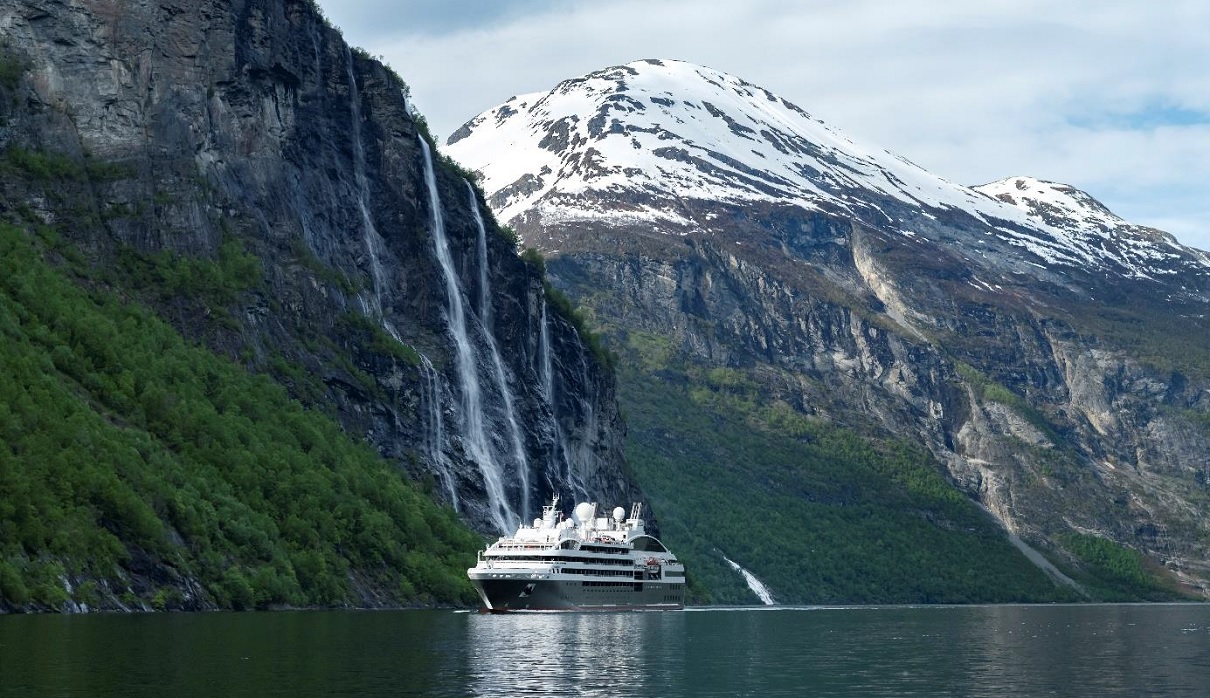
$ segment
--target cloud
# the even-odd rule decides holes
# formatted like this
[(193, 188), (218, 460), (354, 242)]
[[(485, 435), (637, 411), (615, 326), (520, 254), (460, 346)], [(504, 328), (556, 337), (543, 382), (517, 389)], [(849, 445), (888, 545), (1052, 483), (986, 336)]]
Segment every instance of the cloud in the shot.
[(401, 4), (399, 0), (324, 0), (319, 3), (328, 19), (348, 34), (355, 45), (361, 42), (374, 42), (384, 35), (391, 35), (396, 37), (420, 35), (437, 36), (499, 23), (525, 14), (547, 12), (557, 0), (409, 0)]
[[(884, 147), (954, 181), (971, 184), (1022, 174), (1068, 183), (1086, 190), (1128, 220), (1168, 229), (1190, 245), (1210, 249), (1210, 167), (1210, 71), (1204, 70), (1205, 27), (1210, 26), (1210, 2), (1179, 0), (1148, 4), (1125, 0), (982, 0), (965, 4), (942, 0), (821, 0), (798, 3), (752, 0), (742, 3), (719, 0), (606, 0), (525, 5), (501, 2), (502, 9), (459, 19), (435, 8), (423, 18), (383, 9), (364, 39), (356, 25), (345, 26), (349, 39), (384, 57), (410, 83), (415, 100), (437, 134), (447, 135), (468, 119), (516, 94), (548, 90), (563, 79), (641, 58), (662, 57), (693, 61), (739, 76), (775, 92), (860, 141)], [(360, 0), (366, 6), (386, 5), (385, 0)]]

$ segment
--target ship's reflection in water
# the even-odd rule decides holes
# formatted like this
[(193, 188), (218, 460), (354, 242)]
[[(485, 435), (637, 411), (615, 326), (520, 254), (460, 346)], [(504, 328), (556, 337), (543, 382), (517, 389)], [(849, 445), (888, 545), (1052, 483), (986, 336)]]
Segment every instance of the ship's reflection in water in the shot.
[[(675, 675), (683, 669), (684, 613), (675, 612), (525, 613), (472, 616), (467, 624), (467, 685), (472, 695), (489, 696), (514, 695), (566, 695), (605, 696), (660, 695), (661, 688), (677, 684)], [(651, 662), (653, 648), (658, 648), (659, 662)]]

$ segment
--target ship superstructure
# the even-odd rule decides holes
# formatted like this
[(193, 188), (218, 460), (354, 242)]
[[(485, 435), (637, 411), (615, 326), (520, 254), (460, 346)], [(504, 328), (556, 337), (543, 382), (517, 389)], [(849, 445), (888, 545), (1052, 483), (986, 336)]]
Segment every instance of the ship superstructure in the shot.
[(597, 517), (597, 503), (578, 503), (569, 518), (559, 512), (557, 495), (532, 525), (521, 525), (514, 535), (502, 537), (480, 554), (476, 566), (468, 570), (468, 576), (478, 591), (486, 611), (499, 612), (522, 610), (601, 610), (680, 609), (684, 607), (685, 568), (659, 540), (646, 533), (641, 504), (633, 504), (629, 517), (621, 506), (614, 509), (611, 516)]

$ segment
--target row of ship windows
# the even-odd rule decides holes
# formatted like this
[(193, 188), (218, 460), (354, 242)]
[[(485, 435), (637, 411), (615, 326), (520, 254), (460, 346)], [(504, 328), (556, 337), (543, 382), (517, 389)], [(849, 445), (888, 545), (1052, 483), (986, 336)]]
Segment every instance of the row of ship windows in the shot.
[(561, 571), (566, 574), (573, 574), (599, 576), (632, 576), (631, 569), (615, 570), (577, 569), (563, 568)]
[(608, 554), (622, 554), (630, 551), (626, 548), (610, 548), (585, 545), (581, 544), (579, 549), (584, 552), (588, 552)]
[[(604, 587), (627, 588), (641, 588), (642, 583), (626, 582), (602, 581), (581, 581), (581, 587)], [(666, 584), (666, 588), (670, 590), (679, 590), (685, 585), (681, 584)]]
[(631, 559), (608, 559), (542, 556), (524, 556), (494, 555), (486, 558), (491, 561), (547, 562), (560, 562), (584, 564), (613, 565), (620, 565), (631, 566)]

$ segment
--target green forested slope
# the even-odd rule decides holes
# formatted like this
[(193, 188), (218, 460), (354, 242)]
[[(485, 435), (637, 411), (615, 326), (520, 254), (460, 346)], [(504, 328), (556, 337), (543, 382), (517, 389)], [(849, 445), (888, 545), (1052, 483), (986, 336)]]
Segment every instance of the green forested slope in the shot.
[(105, 292), (88, 292), (43, 260), (41, 244), (20, 228), (0, 226), (0, 607), (59, 608), (68, 600), (94, 606), (207, 607), (244, 608), (286, 605), (405, 604), (419, 602), (463, 603), (474, 598), (464, 575), (479, 541), (449, 510), (439, 508), (368, 447), (350, 440), (334, 423), (289, 399), (281, 387), (189, 343), (151, 313)]
[(1058, 586), (1010, 545), (992, 519), (943, 480), (926, 451), (900, 442), (865, 440), (853, 432), (804, 419), (786, 406), (762, 400), (755, 385), (737, 371), (671, 364), (643, 371), (637, 356), (620, 375), (623, 403), (630, 427), (628, 445), (631, 464), (658, 512), (664, 540), (686, 561), (701, 600), (723, 603), (752, 602), (756, 598), (722, 560), (722, 554), (749, 569), (770, 588), (780, 603), (949, 603), (1077, 600), (1071, 589)]

